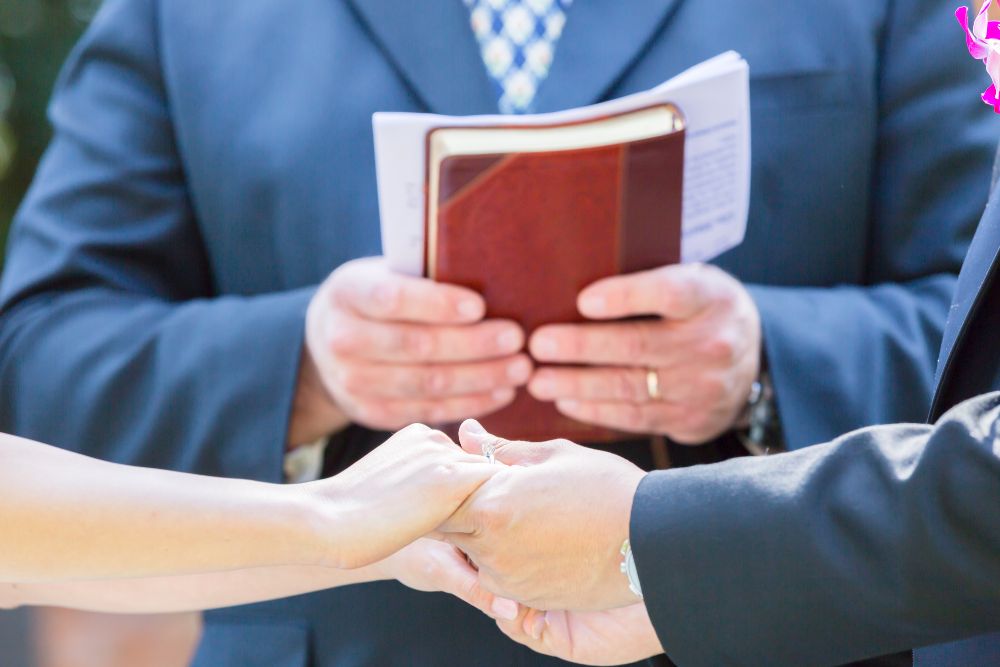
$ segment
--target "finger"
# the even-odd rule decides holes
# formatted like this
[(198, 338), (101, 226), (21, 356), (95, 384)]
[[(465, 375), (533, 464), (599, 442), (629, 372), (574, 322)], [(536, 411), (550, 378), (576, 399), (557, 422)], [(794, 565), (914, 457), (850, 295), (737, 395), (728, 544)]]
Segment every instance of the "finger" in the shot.
[(556, 453), (565, 447), (573, 445), (565, 441), (530, 442), (520, 441), (512, 441), (492, 435), (485, 430), (479, 422), (473, 419), (467, 419), (461, 426), (459, 432), (459, 441), (465, 451), (472, 453), (482, 453), (487, 445), (492, 447), (496, 461), (509, 467), (537, 465), (547, 460)]
[(546, 367), (537, 370), (528, 384), (528, 390), (537, 399), (547, 401), (572, 400), (594, 402), (635, 403), (639, 404), (656, 403), (693, 403), (699, 401), (717, 402), (723, 399), (728, 390), (728, 384), (722, 379), (702, 372), (682, 373), (677, 369), (673, 372), (656, 369), (656, 383), (654, 388), (650, 388), (648, 375), (651, 369), (619, 368), (566, 368)]
[(641, 404), (592, 401), (556, 400), (556, 408), (563, 414), (576, 420), (617, 430), (641, 434), (663, 434), (682, 444), (698, 444), (709, 440), (723, 430), (713, 425), (713, 415), (705, 410), (697, 409), (687, 404), (660, 402)]
[(507, 358), (477, 363), (409, 365), (383, 365), (364, 362), (345, 363), (336, 370), (337, 381), (342, 389), (353, 396), (371, 398), (414, 399), (485, 394), (499, 389), (523, 386), (530, 377), (533, 367), (529, 358), (523, 354)]
[(522, 614), (512, 621), (498, 619), (497, 624), (500, 630), (511, 639), (528, 647), (540, 654), (556, 656), (568, 660), (568, 655), (561, 655), (558, 648), (553, 645), (552, 637), (547, 636), (550, 629), (547, 612), (530, 609), (527, 614)]
[(478, 574), (457, 551), (453, 561), (448, 567), (442, 568), (441, 575), (440, 587), (443, 592), (450, 593), (493, 618), (512, 620), (518, 617), (520, 609), (516, 602), (493, 595), (482, 588), (479, 583)]
[(524, 333), (516, 323), (506, 320), (492, 320), (465, 326), (432, 326), (419, 324), (378, 322), (334, 312), (327, 315), (323, 325), (326, 348), (330, 353), (338, 356), (382, 362), (454, 362), (498, 358), (516, 353), (524, 347)]
[(331, 279), (329, 297), (331, 306), (348, 309), (364, 317), (383, 320), (449, 324), (471, 323), (482, 319), (485, 313), (485, 304), (481, 296), (466, 288), (398, 274), (389, 270), (383, 262), (373, 260), (353, 264), (341, 272), (336, 272)]
[(689, 319), (706, 308), (729, 289), (729, 277), (719, 269), (704, 264), (680, 264), (663, 267), (658, 269), (604, 279), (585, 288), (578, 297), (578, 310), (586, 317), (594, 319), (618, 318), (636, 315), (658, 315), (674, 319)]
[(593, 401), (609, 401), (643, 403), (653, 400), (648, 387), (646, 370), (619, 367), (590, 369), (586, 368), (557, 368), (547, 367), (536, 370), (528, 385), (528, 390), (536, 398), (543, 401), (570, 399)]
[(510, 388), (502, 388), (487, 394), (483, 394), (428, 400), (394, 400), (390, 399), (364, 400), (352, 403), (352, 413), (356, 415), (357, 420), (367, 425), (386, 430), (396, 430), (415, 421), (426, 421), (436, 424), (444, 424), (458, 421), (472, 415), (481, 416), (495, 411), (512, 402), (515, 396), (515, 390)]
[(483, 448), (487, 445), (493, 445), (495, 454), (496, 449), (508, 441), (501, 438), (489, 434), (481, 424), (475, 419), (466, 419), (461, 425), (458, 432), (459, 438), (459, 443), (466, 452), (476, 455), (483, 455)]
[(662, 321), (643, 321), (602, 324), (560, 324), (541, 327), (530, 337), (529, 350), (535, 359), (542, 362), (632, 366), (671, 366), (683, 361), (692, 354), (693, 331), (679, 330)]
[[(534, 637), (525, 627), (525, 621), (520, 618), (512, 620), (497, 620), (497, 626), (506, 636), (514, 641), (526, 646), (536, 652), (544, 654), (552, 655), (540, 638), (541, 637)], [(533, 624), (536, 617), (533, 615), (528, 623), (529, 625)]]

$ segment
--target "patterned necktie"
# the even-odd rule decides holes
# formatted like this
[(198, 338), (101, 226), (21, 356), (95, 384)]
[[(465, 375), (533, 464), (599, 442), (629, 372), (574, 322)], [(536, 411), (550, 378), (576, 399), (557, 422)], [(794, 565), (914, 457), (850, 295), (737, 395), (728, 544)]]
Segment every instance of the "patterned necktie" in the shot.
[(472, 29), (480, 45), (483, 60), (497, 92), (500, 112), (517, 114), (529, 112), (540, 84), (548, 74), (553, 59), (556, 43), (562, 33), (566, 18), (566, 11), (574, 0), (463, 0), (470, 10)]

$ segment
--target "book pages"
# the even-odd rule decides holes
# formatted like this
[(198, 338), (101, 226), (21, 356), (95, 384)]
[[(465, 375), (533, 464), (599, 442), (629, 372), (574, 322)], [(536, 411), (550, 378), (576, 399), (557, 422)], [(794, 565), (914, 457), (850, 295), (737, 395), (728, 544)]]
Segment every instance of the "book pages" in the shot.
[(748, 65), (736, 52), (727, 52), (697, 65), (652, 89), (598, 104), (545, 114), (519, 115), (446, 116), (433, 114), (378, 112), (373, 119), (383, 253), (392, 270), (415, 276), (424, 275), (426, 150), (427, 133), (435, 127), (460, 127), (553, 125), (585, 121), (660, 104), (672, 104), (679, 108), (686, 121), (685, 161), (682, 212), (682, 262), (708, 261), (742, 242), (745, 234), (750, 192), (750, 133)]

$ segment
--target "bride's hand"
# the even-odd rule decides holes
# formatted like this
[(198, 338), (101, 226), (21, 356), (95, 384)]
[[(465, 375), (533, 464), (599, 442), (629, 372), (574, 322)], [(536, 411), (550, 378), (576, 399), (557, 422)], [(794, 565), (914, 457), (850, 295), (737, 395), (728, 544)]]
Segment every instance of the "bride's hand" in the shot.
[(518, 615), (519, 607), (516, 603), (493, 595), (479, 586), (477, 573), (459, 551), (450, 545), (430, 539), (420, 539), (372, 566), (381, 576), (398, 580), (403, 584), (421, 592), (444, 592), (455, 596), (495, 619), (514, 620)]
[(443, 433), (418, 424), (406, 427), (345, 471), (331, 478), (299, 487), (313, 499), (319, 499), (319, 524), (316, 528), (330, 546), (322, 564), (340, 568), (356, 568), (384, 559), (415, 540), (435, 530), (476, 490), (502, 467), (488, 464), (483, 457), (467, 453)]

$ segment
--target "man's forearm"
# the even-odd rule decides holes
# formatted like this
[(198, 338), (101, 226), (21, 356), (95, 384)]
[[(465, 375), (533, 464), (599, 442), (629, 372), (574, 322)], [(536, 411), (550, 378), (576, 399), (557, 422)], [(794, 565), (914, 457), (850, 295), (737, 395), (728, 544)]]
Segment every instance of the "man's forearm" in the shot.
[[(632, 509), (630, 537), (647, 607), (669, 656), (678, 664), (838, 664), (1000, 629), (995, 612), (1000, 598), (991, 582), (1000, 578), (1000, 534), (989, 508), (997, 504), (1000, 461), (996, 447), (1000, 392), (971, 399), (955, 408), (935, 425), (896, 425), (871, 428), (848, 434), (829, 444), (777, 456), (738, 459), (721, 464), (650, 473), (639, 487)], [(706, 628), (726, 629), (706, 642)]]
[(335, 528), (323, 522), (320, 505), (299, 488), (130, 467), (103, 462), (29, 441), (0, 435), (0, 524), (1, 582), (36, 582), (173, 575), (280, 565), (329, 564), (331, 555), (327, 546), (336, 540)]

